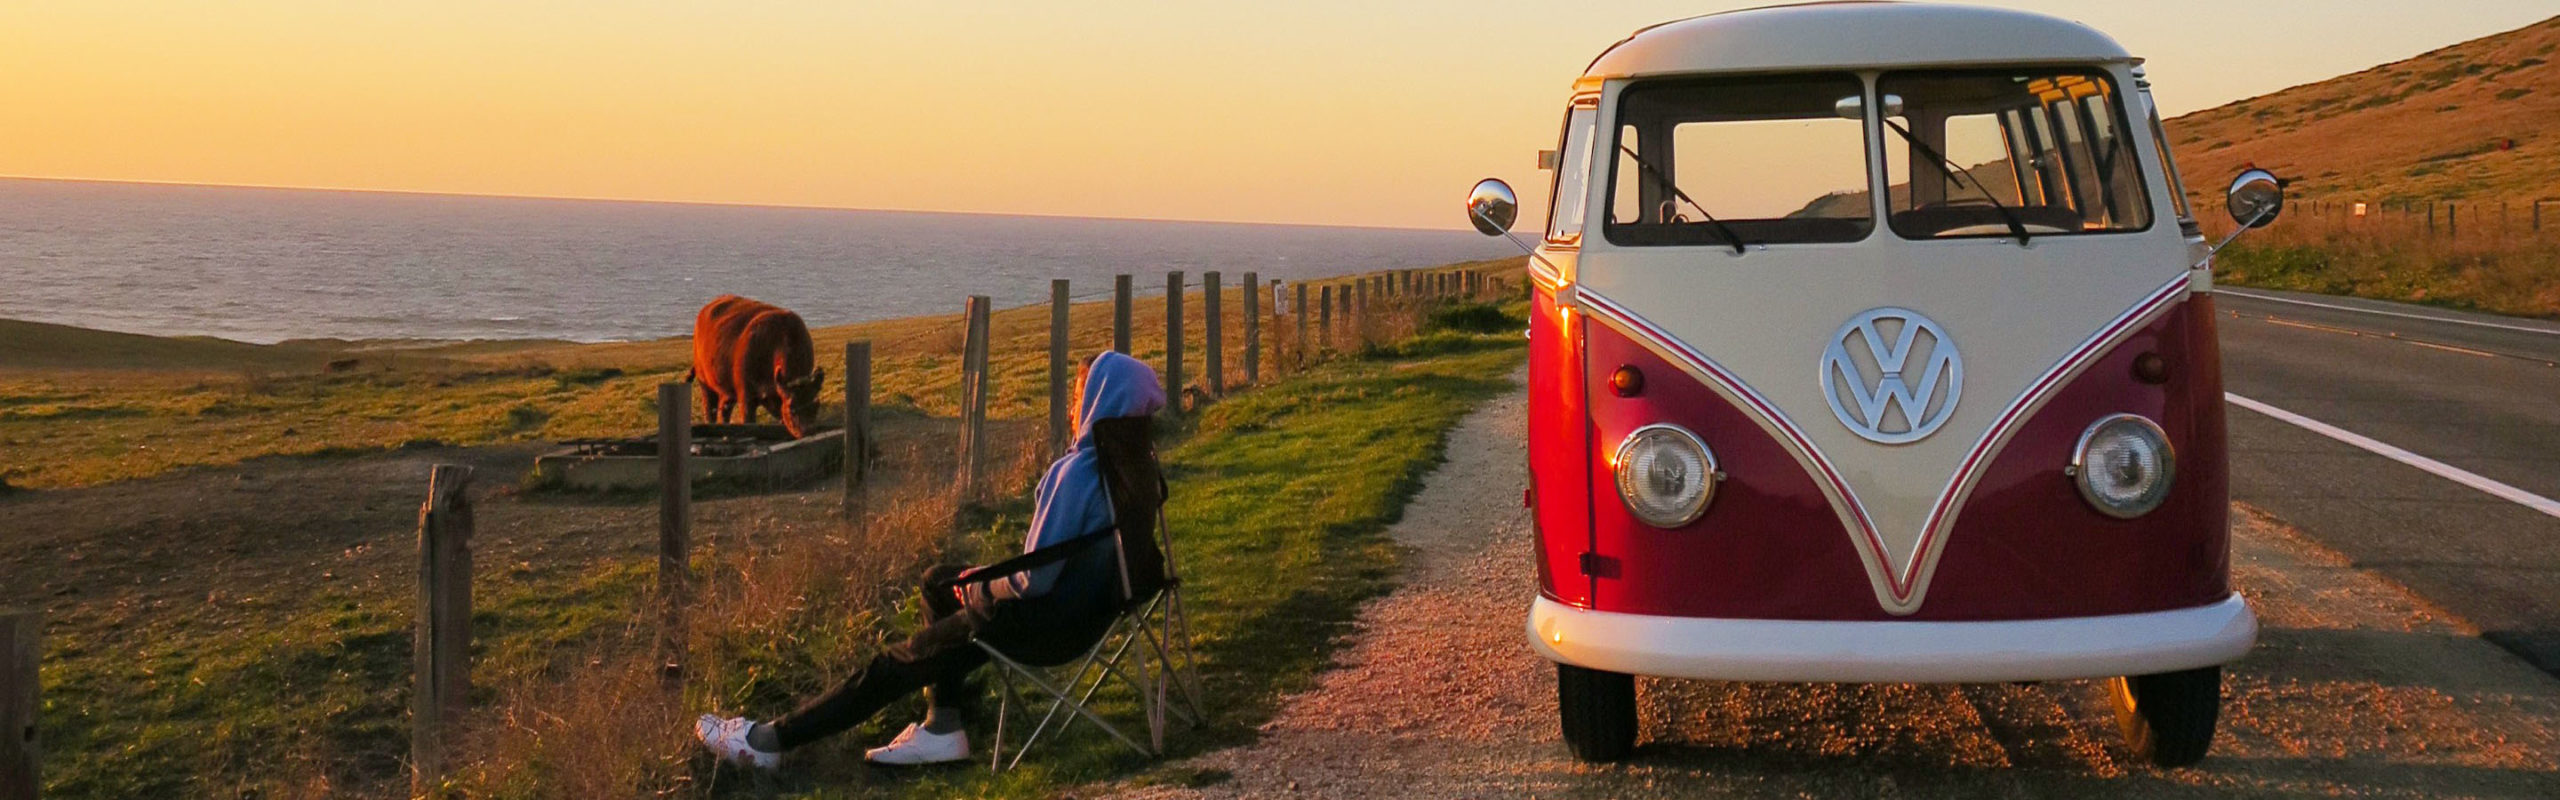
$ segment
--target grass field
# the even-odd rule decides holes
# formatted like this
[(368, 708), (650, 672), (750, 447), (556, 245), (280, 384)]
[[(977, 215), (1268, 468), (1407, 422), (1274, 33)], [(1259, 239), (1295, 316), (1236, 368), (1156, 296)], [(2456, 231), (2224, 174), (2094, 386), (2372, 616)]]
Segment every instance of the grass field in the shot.
[[(866, 527), (842, 526), (829, 490), (715, 499), (697, 506), (697, 570), (708, 582), (692, 628), (696, 666), (683, 696), (666, 695), (646, 671), (647, 503), (517, 495), (505, 475), (484, 475), (483, 563), (476, 582), (475, 713), (451, 795), (516, 797), (730, 794), (738, 780), (696, 759), (682, 722), (704, 708), (774, 714), (841, 675), (903, 621), (897, 595), (924, 564), (948, 558), (991, 560), (1017, 535), (1026, 507), (1019, 497), (966, 511), (956, 536), (937, 423), (955, 404), (956, 318), (926, 318), (822, 330), (823, 343), (861, 335), (877, 341), (880, 390), (896, 419), (912, 420)], [(411, 588), (396, 554), (330, 544), (360, 535), (322, 519), (243, 537), (319, 537), (316, 549), (290, 543), (256, 583), (230, 584), (239, 545), (205, 548), (214, 590), (199, 597), (106, 587), (62, 599), (23, 585), (2, 587), (52, 605), (44, 666), (48, 796), (387, 796), (404, 790)], [(222, 503), (233, 476), (288, 482), (384, 462), (371, 454), (425, 437), (465, 446), (644, 428), (654, 411), (638, 400), (683, 361), (684, 344), (445, 348), (333, 374), (307, 345), (277, 348), (193, 341), (146, 360), (99, 350), (74, 368), (0, 368), (0, 447), (31, 454), (39, 504), (157, 474), (185, 484), (221, 479), (204, 498)], [(1214, 403), (1166, 434), (1177, 490), (1170, 518), (1188, 537), (1200, 637), (1223, 716), (1184, 747), (1234, 740), (1273, 698), (1321, 666), (1322, 641), (1391, 571), (1395, 557), (1379, 535), (1438, 451), (1439, 436), (1473, 400), (1497, 388), (1518, 358), (1516, 323), (1497, 334), (1448, 329), (1386, 348), (1341, 342), (1351, 354), (1285, 380)], [(787, 793), (838, 795), (1030, 794), (1138, 766), (1076, 740), (1037, 767), (989, 784), (977, 773), (887, 783), (862, 771), (851, 739), (811, 759)], [(1045, 386), (1045, 308), (999, 313), (994, 324), (999, 414), (1011, 417), (999, 484), (1027, 489)], [(1076, 308), (1079, 353), (1107, 343), (1108, 305)], [(1136, 350), (1152, 361), (1161, 355), (1161, 310), (1141, 302)], [(138, 510), (174, 531), (194, 530), (207, 509)], [(187, 359), (201, 353), (279, 371), (230, 376)], [(114, 564), (71, 554), (83, 570), (146, 587), (171, 575), (113, 576)], [(1382, 314), (1372, 325), (1400, 334), (1417, 325)], [(273, 459), (263, 466), (221, 467), (253, 456)], [(113, 554), (109, 541), (76, 548)]]

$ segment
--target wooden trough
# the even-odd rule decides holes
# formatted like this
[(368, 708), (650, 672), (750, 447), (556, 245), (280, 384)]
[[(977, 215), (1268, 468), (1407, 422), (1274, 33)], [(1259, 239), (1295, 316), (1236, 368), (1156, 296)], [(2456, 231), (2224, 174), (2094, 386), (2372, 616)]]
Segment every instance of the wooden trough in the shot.
[[(712, 485), (761, 491), (802, 484), (841, 469), (845, 436), (841, 427), (823, 427), (805, 438), (793, 439), (782, 425), (696, 424), (691, 427), (692, 445), (686, 463), (691, 482), (698, 488)], [(562, 448), (536, 458), (531, 478), (537, 486), (579, 491), (655, 491), (659, 484), (658, 437), (652, 435), (623, 438), (583, 439), (561, 442)]]

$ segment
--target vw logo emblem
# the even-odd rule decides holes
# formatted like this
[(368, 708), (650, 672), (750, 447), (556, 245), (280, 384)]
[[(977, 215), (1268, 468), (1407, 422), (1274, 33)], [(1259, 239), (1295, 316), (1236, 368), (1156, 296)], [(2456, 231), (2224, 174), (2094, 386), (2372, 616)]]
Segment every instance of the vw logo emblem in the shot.
[(1956, 346), (1938, 324), (1915, 311), (1886, 306), (1857, 314), (1841, 327), (1829, 340), (1820, 366), (1822, 391), (1839, 421), (1858, 436), (1882, 444), (1905, 444), (1928, 437), (1947, 421), (1959, 400), (1962, 384), (1962, 364)]

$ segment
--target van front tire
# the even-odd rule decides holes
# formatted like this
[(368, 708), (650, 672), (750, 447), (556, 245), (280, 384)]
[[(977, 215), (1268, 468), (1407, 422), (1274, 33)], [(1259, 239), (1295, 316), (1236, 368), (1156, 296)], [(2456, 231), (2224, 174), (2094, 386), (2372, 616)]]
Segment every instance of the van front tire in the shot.
[(1637, 735), (1638, 723), (1633, 676), (1557, 664), (1558, 697), (1563, 739), (1575, 758), (1587, 762), (1608, 762), (1623, 759), (1630, 751)]
[(2160, 674), (2129, 676), (2110, 681), (2110, 692), (2120, 729), (2136, 755), (2158, 767), (2182, 767), (2192, 765), (2205, 758), (2215, 734), (2221, 694), (2221, 667), (2215, 666)]

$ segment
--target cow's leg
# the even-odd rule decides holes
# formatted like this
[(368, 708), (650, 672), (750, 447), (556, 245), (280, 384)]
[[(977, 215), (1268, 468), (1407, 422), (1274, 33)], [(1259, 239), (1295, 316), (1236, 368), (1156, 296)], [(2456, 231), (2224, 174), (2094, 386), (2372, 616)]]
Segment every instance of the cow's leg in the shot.
[(718, 394), (708, 381), (699, 383), (702, 397), (702, 412), (707, 422), (716, 424), (723, 421), (720, 416), (725, 412)]
[(740, 404), (743, 410), (743, 422), (747, 424), (752, 424), (756, 422), (756, 413), (759, 402), (751, 398), (742, 401)]

